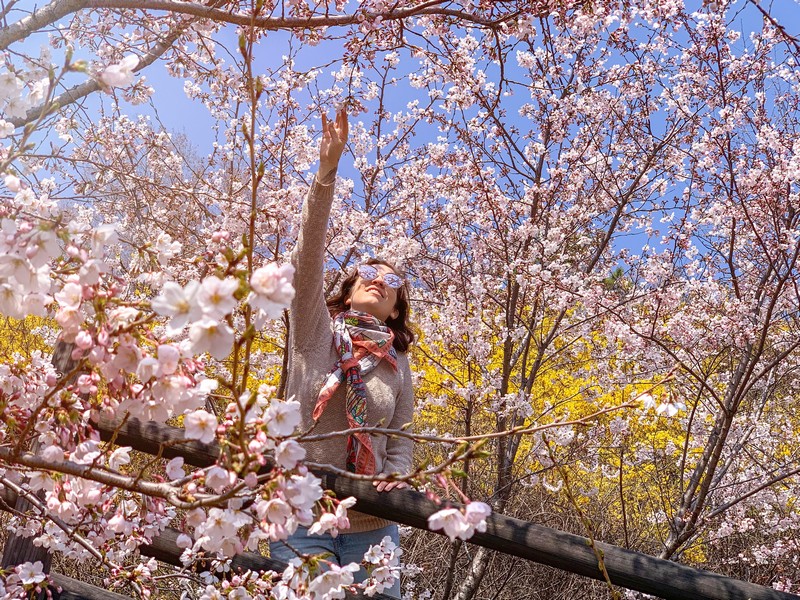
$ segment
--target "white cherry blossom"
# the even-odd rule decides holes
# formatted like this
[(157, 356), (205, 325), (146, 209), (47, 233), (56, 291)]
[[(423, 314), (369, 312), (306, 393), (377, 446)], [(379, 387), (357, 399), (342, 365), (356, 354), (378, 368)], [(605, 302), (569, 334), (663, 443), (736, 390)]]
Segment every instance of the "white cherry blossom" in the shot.
[(275, 398), (266, 410), (264, 416), (270, 435), (278, 437), (284, 437), (292, 435), (301, 421), (301, 406), (299, 402), (292, 400), (282, 401)]
[(194, 352), (199, 353), (207, 352), (216, 359), (223, 360), (230, 354), (234, 340), (234, 331), (227, 323), (214, 320), (205, 316), (201, 321), (195, 323), (190, 327), (189, 334), (189, 338), (192, 344), (192, 348)]
[(18, 177), (14, 175), (10, 174), (5, 176), (4, 181), (5, 186), (12, 192), (15, 193), (19, 192), (21, 188), (21, 183)]
[(209, 443), (215, 439), (218, 422), (216, 417), (212, 414), (202, 409), (199, 409), (185, 416), (184, 419), (185, 437), (188, 439), (194, 439), (204, 443)]
[(457, 538), (464, 540), (468, 539), (471, 527), (463, 513), (459, 509), (453, 508), (447, 508), (436, 512), (428, 517), (428, 526), (432, 531), (441, 530), (453, 541)]
[(174, 282), (170, 281), (165, 283), (160, 294), (151, 301), (152, 308), (160, 315), (171, 317), (168, 327), (169, 334), (173, 334), (182, 330), (186, 325), (199, 319), (202, 312), (195, 298), (200, 284), (196, 281), (189, 281), (184, 288)]
[(339, 599), (344, 598), (346, 592), (345, 587), (351, 585), (354, 581), (354, 573), (359, 572), (360, 566), (354, 563), (342, 566), (331, 563), (328, 570), (319, 575), (309, 583), (309, 592), (313, 593), (315, 598), (326, 600)]
[(197, 302), (206, 317), (212, 320), (220, 320), (232, 312), (237, 304), (234, 294), (239, 286), (239, 282), (230, 276), (222, 280), (215, 276), (210, 276), (203, 280), (197, 293)]
[(128, 55), (119, 62), (106, 67), (99, 76), (102, 82), (111, 87), (127, 87), (133, 82), (134, 76), (133, 71), (139, 63), (139, 58), (134, 55)]
[(77, 283), (69, 282), (62, 287), (61, 291), (57, 292), (54, 297), (61, 307), (70, 310), (76, 310), (79, 308), (83, 298), (83, 289), (81, 285)]

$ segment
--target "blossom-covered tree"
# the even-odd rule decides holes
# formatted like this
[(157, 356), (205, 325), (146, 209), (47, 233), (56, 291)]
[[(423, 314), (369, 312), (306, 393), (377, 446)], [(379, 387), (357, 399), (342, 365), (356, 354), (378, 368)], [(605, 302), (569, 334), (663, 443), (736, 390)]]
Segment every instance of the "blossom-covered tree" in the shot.
[[(186, 564), (203, 553), (226, 557), (314, 520), (314, 504), (323, 504), (316, 528), (344, 528), (347, 501), (329, 500), (306, 470), (297, 440), (297, 403), (279, 393), (286, 333), (282, 312), (294, 293), (289, 260), (319, 129), (316, 115), (343, 104), (351, 114), (350, 165), (342, 169), (328, 250), (329, 290), (360, 256), (379, 253), (403, 264), (414, 282), (414, 309), (422, 340), (416, 352), (421, 420), (426, 437), (484, 438), (489, 459), (464, 463), (462, 493), (527, 519), (536, 501), (560, 524), (567, 514), (578, 531), (669, 558), (682, 555), (737, 575), (736, 556), (758, 565), (758, 582), (794, 589), (799, 573), (784, 552), (797, 529), (793, 395), (797, 366), (798, 46), (785, 16), (748, 1), (620, 0), (279, 2), (173, 2), (169, 0), (53, 0), (36, 9), (2, 0), (0, 89), (0, 171), (4, 177), (0, 310), (8, 319), (43, 318), (35, 333), (52, 345), (57, 335), (74, 346), (75, 372), (60, 378), (44, 353), (3, 357), (2, 484), (21, 493), (45, 491), (37, 513), (13, 524), (48, 548), (82, 557), (103, 556), (110, 575), (151, 586), (153, 564), (130, 565), (135, 547), (182, 514)], [(137, 471), (127, 450), (99, 442), (97, 419), (123, 415), (159, 421), (181, 416), (187, 438), (224, 445), (218, 465), (192, 473), (173, 460), (160, 471)], [(451, 549), (445, 596), (474, 597), (486, 575), (503, 574), (486, 550), (466, 555), (458, 542)], [(324, 597), (353, 580), (347, 567), (316, 579), (298, 566), (277, 583)], [(462, 511), (444, 509), (432, 522), (455, 540), (480, 527), (486, 508), (477, 504)], [(209, 131), (158, 119), (165, 101), (205, 111)], [(41, 583), (35, 565), (5, 579), (11, 591)], [(184, 97), (165, 99), (159, 89), (170, 77), (183, 81)], [(397, 573), (395, 549), (386, 546), (365, 560), (386, 561)], [(271, 580), (256, 575), (240, 585), (265, 594)], [(594, 423), (539, 429), (598, 413)], [(414, 561), (433, 566), (440, 557), (414, 549)], [(420, 446), (420, 458), (440, 460), (438, 445)], [(257, 475), (269, 453), (278, 465), (269, 475)], [(553, 498), (572, 499), (560, 509)]]

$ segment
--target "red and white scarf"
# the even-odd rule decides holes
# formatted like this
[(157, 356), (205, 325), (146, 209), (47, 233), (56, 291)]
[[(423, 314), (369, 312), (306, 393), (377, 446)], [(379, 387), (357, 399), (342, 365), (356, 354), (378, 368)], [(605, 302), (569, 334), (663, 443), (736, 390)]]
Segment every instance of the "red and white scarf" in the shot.
[(375, 457), (370, 436), (357, 430), (367, 425), (367, 398), (363, 377), (370, 372), (385, 358), (396, 371), (396, 352), (393, 347), (394, 332), (380, 320), (368, 313), (352, 310), (348, 310), (337, 315), (333, 320), (334, 345), (340, 357), (327, 377), (318, 397), (313, 414), (314, 421), (318, 420), (330, 399), (341, 384), (346, 382), (346, 412), (349, 425), (353, 432), (347, 438), (347, 471), (371, 475), (376, 473)]

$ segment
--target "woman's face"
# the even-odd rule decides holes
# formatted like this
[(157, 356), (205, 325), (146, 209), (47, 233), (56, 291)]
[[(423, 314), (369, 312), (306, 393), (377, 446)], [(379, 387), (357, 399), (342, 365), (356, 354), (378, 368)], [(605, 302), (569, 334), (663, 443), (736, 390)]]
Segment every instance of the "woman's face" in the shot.
[(387, 285), (384, 281), (384, 275), (395, 273), (388, 265), (378, 264), (368, 265), (374, 268), (378, 275), (373, 279), (366, 279), (360, 275), (356, 279), (349, 297), (344, 302), (352, 309), (370, 314), (384, 322), (389, 318), (395, 318), (399, 315), (396, 307), (398, 290)]

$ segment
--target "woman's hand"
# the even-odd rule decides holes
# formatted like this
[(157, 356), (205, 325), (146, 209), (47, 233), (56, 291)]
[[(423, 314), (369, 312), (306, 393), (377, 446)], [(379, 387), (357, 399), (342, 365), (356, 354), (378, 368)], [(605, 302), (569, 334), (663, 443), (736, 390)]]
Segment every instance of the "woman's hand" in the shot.
[[(393, 489), (404, 489), (409, 487), (408, 483), (404, 481), (373, 481), (373, 484), (378, 492), (387, 492)], [(378, 476), (386, 476), (383, 473)]]
[(347, 114), (344, 108), (338, 111), (334, 122), (329, 121), (324, 113), (321, 115), (323, 136), (320, 146), (320, 159), (318, 175), (318, 180), (322, 183), (332, 183), (349, 134), (349, 127)]

